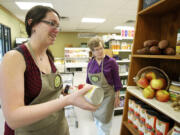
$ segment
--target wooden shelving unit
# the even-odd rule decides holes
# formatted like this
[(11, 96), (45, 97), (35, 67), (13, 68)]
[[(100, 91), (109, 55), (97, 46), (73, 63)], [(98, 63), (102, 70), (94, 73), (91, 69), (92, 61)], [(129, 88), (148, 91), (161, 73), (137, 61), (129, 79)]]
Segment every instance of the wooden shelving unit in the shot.
[(132, 51), (132, 55), (131, 59), (129, 72), (128, 77), (128, 85), (126, 95), (124, 108), (123, 112), (123, 116), (120, 135), (138, 135), (138, 131), (132, 127), (132, 125), (127, 122), (128, 118), (128, 102), (130, 97), (135, 97), (154, 108), (156, 110), (180, 124), (180, 113), (173, 110), (170, 106), (170, 102), (164, 103), (159, 102), (155, 99), (149, 100), (151, 99), (145, 99), (142, 95), (141, 91), (137, 88), (135, 83), (133, 79), (135, 77), (139, 70), (147, 66), (154, 66), (159, 68), (165, 71), (171, 80), (178, 80), (180, 73), (179, 66), (180, 68), (180, 56), (174, 55), (140, 55), (136, 53), (137, 49), (143, 48), (144, 41), (153, 39), (159, 41), (165, 39), (169, 41), (170, 47), (176, 48), (176, 45), (178, 29), (180, 29), (180, 0), (162, 0), (144, 9), (143, 8), (143, 0), (139, 0), (137, 15), (136, 25), (135, 30), (135, 34)]

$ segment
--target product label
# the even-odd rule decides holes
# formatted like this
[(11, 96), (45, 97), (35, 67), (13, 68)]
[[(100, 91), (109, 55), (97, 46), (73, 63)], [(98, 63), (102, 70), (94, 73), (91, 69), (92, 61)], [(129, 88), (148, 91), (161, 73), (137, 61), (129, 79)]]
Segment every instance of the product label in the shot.
[(157, 119), (156, 122), (156, 134), (159, 135), (166, 135), (168, 131), (169, 125), (169, 123), (164, 122)]
[(149, 132), (150, 131), (156, 132), (155, 131), (156, 117), (154, 116), (152, 116), (146, 113), (146, 122), (145, 126), (146, 124), (146, 128)]

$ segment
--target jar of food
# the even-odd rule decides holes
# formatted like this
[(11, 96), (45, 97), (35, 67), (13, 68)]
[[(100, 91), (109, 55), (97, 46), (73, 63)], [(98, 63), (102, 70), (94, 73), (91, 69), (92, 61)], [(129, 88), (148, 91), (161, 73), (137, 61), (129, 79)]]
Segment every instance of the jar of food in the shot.
[(176, 46), (176, 55), (180, 55), (180, 41), (179, 41)]
[(156, 121), (158, 114), (156, 111), (151, 109), (152, 110), (147, 110), (146, 112), (145, 127), (145, 133), (150, 135), (154, 135), (155, 134), (156, 122)]
[(168, 131), (169, 131), (169, 127), (170, 123), (168, 122), (172, 121), (167, 117), (166, 117), (163, 115), (159, 115), (157, 116), (156, 125), (156, 131), (155, 129), (156, 135), (167, 135)]
[(93, 88), (86, 93), (85, 96), (86, 100), (90, 103), (94, 105), (98, 105), (102, 103), (104, 96), (104, 90), (101, 88), (97, 86), (93, 85)]
[(143, 104), (142, 104), (140, 108), (140, 122), (145, 125), (146, 113), (147, 110), (151, 110), (152, 109), (149, 105)]

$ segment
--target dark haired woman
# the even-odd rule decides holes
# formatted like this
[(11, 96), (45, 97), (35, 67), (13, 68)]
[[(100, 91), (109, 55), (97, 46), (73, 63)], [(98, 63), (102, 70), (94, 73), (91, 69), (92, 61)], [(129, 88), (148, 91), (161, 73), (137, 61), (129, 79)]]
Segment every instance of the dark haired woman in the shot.
[(61, 77), (54, 65), (50, 55), (47, 50), (48, 47), (53, 44), (59, 31), (60, 21), (60, 17), (58, 13), (53, 9), (49, 7), (41, 6), (36, 6), (29, 10), (26, 16), (25, 21), (26, 30), (30, 40), (26, 43), (19, 46), (15, 49), (6, 53), (1, 64), (0, 73), (0, 88), (0, 95), (2, 108), (6, 123), (5, 124), (5, 135), (69, 135), (69, 131), (68, 127), (67, 122), (64, 115), (64, 107), (68, 105), (73, 105), (85, 109), (93, 111), (97, 109), (97, 107), (93, 106), (86, 102), (83, 95), (90, 89), (93, 88), (88, 84), (82, 91), (78, 91), (70, 95), (65, 96), (64, 98), (60, 98), (60, 95), (62, 87), (62, 82)]

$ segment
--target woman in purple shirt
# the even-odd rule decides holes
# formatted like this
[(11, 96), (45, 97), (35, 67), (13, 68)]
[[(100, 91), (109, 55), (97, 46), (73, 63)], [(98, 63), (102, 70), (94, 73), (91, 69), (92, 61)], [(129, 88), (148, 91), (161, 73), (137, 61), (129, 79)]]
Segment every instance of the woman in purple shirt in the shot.
[(119, 95), (120, 90), (122, 86), (119, 75), (118, 66), (118, 65), (115, 60), (107, 55), (104, 54), (104, 44), (103, 40), (99, 37), (93, 37), (88, 43), (88, 45), (91, 50), (93, 54), (93, 57), (88, 64), (87, 73), (87, 83), (99, 86), (99, 87), (103, 88), (104, 92), (104, 98), (102, 103), (97, 111), (93, 113), (94, 119), (95, 117), (95, 122), (98, 129), (98, 135), (108, 135), (110, 134), (110, 130), (112, 123), (112, 119), (114, 107), (118, 107), (120, 102)]

